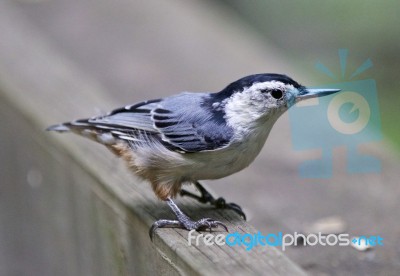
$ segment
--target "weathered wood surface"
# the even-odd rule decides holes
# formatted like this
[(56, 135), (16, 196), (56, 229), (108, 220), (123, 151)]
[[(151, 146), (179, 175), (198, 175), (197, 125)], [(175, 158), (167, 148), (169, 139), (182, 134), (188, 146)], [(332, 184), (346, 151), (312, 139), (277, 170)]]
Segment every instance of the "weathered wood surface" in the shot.
[[(36, 126), (42, 128), (55, 122), (90, 116), (98, 109), (104, 111), (114, 107), (150, 98), (155, 98), (186, 90), (192, 91), (217, 90), (238, 77), (254, 72), (284, 72), (305, 84), (315, 84), (298, 73), (307, 71), (291, 66), (277, 50), (266, 46), (263, 40), (244, 25), (232, 20), (232, 15), (217, 6), (211, 6), (203, 1), (118, 1), (118, 5), (110, 1), (65, 1), (31, 1), (2, 1), (0, 5), (0, 82), (3, 91), (17, 91), (6, 98), (25, 113), (27, 118), (35, 118)], [(400, 206), (399, 159), (391, 153), (391, 146), (385, 142), (360, 147), (361, 151), (375, 155), (382, 160), (382, 174), (350, 175), (345, 172), (346, 148), (337, 148), (334, 153), (334, 178), (319, 180), (300, 179), (297, 170), (299, 163), (307, 158), (320, 156), (318, 150), (305, 154), (292, 151), (288, 118), (284, 116), (275, 126), (261, 155), (248, 169), (231, 177), (210, 183), (215, 191), (229, 200), (244, 206), (252, 224), (264, 233), (301, 231), (307, 225), (320, 218), (336, 215), (344, 219), (349, 233), (353, 235), (379, 234), (387, 240), (384, 246), (365, 253), (342, 247), (316, 247), (288, 248), (286, 254), (311, 273), (344, 274), (373, 274), (396, 275), (400, 266), (400, 226), (397, 219)], [(150, 192), (144, 199), (141, 193), (149, 189), (145, 183), (131, 186), (135, 181), (126, 172), (123, 165), (99, 146), (78, 137), (38, 133), (55, 145), (51, 152), (60, 150), (82, 165), (81, 169), (105, 184), (104, 195), (110, 195), (122, 210), (129, 205), (134, 214), (148, 210), (148, 215), (138, 222), (143, 232), (154, 219), (171, 215), (163, 204), (155, 202)], [(185, 211), (195, 216), (208, 215), (215, 217), (225, 215), (237, 219), (232, 213), (212, 212), (189, 201), (182, 201)], [(170, 259), (176, 261), (168, 242), (169, 235), (182, 232), (166, 229), (155, 242)], [(74, 257), (82, 267), (97, 259), (88, 253)], [(108, 256), (92, 244), (85, 244), (86, 251), (94, 250), (106, 260), (105, 267), (110, 263)], [(26, 95), (34, 95), (31, 89), (43, 95), (39, 113), (35, 99)], [(108, 216), (117, 220), (117, 225), (125, 225), (113, 215), (105, 215), (97, 221), (108, 222)], [(201, 257), (199, 267), (208, 268), (204, 272), (213, 271), (213, 265), (203, 265)], [(181, 241), (175, 250), (180, 253), (185, 247)], [(74, 194), (80, 194), (80, 181), (76, 185)], [(65, 205), (71, 197), (58, 197)], [(5, 263), (12, 264), (12, 258), (0, 258)], [(118, 256), (138, 256), (129, 251)], [(214, 260), (218, 254), (211, 250), (210, 260)], [(176, 268), (188, 268), (184, 260)], [(74, 252), (75, 243), (71, 243), (68, 252)], [(236, 266), (225, 271), (240, 272)], [(27, 227), (22, 222), (15, 232)], [(96, 242), (108, 239), (97, 235)], [(256, 266), (259, 273), (267, 268)], [(132, 242), (130, 233), (124, 241)], [(149, 243), (140, 248), (153, 248)], [(244, 255), (246, 263), (252, 255)], [(27, 256), (26, 261), (38, 262)], [(51, 252), (46, 256), (60, 256)], [(244, 256), (235, 255), (234, 261)], [(136, 198), (134, 191), (142, 196)], [(79, 234), (81, 238), (90, 234)], [(13, 250), (15, 255), (22, 251)]]
[[(161, 274), (216, 275), (245, 274), (291, 275), (304, 273), (274, 247), (259, 247), (247, 252), (243, 247), (225, 247), (187, 246), (187, 231), (176, 229), (163, 229), (157, 233), (153, 244), (149, 241), (148, 230), (152, 222), (158, 218), (173, 218), (165, 203), (156, 200), (149, 186), (132, 177), (127, 171), (123, 163), (102, 147), (79, 137), (44, 132), (45, 126), (71, 118), (88, 116), (94, 107), (110, 108), (116, 104), (115, 100), (107, 96), (101, 85), (54, 46), (48, 38), (34, 28), (11, 3), (0, 2), (0, 106), (1, 172), (2, 178), (1, 188), (0, 275), (154, 275)], [(256, 233), (255, 229), (230, 211), (218, 212), (189, 200), (180, 200), (183, 210), (193, 217), (208, 216), (225, 221), (231, 231)]]

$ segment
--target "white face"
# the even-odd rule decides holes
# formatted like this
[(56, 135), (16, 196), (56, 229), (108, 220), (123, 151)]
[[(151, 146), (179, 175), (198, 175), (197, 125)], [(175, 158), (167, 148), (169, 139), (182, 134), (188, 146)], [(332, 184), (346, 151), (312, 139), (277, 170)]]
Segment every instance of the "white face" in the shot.
[(225, 107), (226, 115), (228, 123), (235, 125), (242, 125), (251, 124), (260, 119), (276, 119), (288, 109), (295, 102), (295, 98), (299, 91), (293, 85), (287, 84), (277, 81), (269, 81), (267, 82), (258, 82), (249, 87), (245, 87), (243, 91), (235, 93), (230, 98), (226, 100)]
[(243, 90), (243, 94), (250, 96), (250, 102), (255, 96), (259, 100), (261, 105), (263, 101), (265, 107), (269, 109), (278, 109), (280, 110), (285, 109), (285, 110), (291, 106), (291, 101), (294, 101), (295, 96), (300, 92), (291, 84), (285, 84), (279, 81), (269, 81), (267, 82), (263, 82), (255, 83), (250, 87)]

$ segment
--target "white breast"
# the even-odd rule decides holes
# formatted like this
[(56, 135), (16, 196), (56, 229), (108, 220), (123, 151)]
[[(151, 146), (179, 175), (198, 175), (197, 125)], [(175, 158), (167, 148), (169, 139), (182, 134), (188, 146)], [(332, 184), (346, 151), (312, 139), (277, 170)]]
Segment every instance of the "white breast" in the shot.
[(245, 168), (251, 164), (259, 153), (264, 145), (270, 131), (276, 120), (275, 118), (270, 118), (270, 119), (257, 127), (250, 132), (247, 132), (247, 135), (239, 134), (236, 136), (234, 142), (224, 149), (216, 151), (203, 152), (186, 156), (195, 162), (190, 163), (197, 164), (189, 170), (191, 177), (197, 180), (210, 179), (218, 179), (235, 173)]

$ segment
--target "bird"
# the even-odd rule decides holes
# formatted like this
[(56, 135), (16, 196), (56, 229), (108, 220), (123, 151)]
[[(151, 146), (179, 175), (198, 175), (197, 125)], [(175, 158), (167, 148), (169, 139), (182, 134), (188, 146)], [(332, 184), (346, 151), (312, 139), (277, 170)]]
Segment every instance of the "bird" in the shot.
[[(226, 225), (220, 221), (209, 218), (194, 220), (181, 211), (173, 199), (179, 195), (191, 197), (203, 203), (209, 203), (217, 208), (231, 209), (246, 219), (241, 207), (234, 203), (227, 203), (223, 197), (215, 198), (198, 181), (218, 179), (231, 175), (242, 170), (250, 165), (261, 151), (274, 124), (283, 113), (296, 103), (311, 98), (320, 97), (337, 93), (341, 89), (314, 89), (305, 87), (286, 75), (273, 73), (263, 73), (245, 76), (231, 83), (218, 92), (185, 92), (162, 98), (150, 100), (118, 108), (104, 115), (53, 125), (46, 130), (60, 132), (71, 132), (88, 138), (104, 145), (115, 154), (125, 160), (129, 169), (136, 175), (150, 183), (157, 198), (166, 202), (175, 215), (176, 220), (160, 219), (152, 224), (149, 233), (151, 240), (157, 228), (170, 227), (177, 227), (189, 230), (209, 230), (221, 227), (227, 231)], [(181, 187), (185, 184), (194, 184), (201, 195), (190, 192)]]

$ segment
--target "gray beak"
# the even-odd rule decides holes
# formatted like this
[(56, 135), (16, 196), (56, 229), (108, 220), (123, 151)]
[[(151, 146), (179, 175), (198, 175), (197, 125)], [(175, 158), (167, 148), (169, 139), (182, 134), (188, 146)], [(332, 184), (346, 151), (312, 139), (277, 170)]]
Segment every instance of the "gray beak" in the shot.
[(321, 97), (333, 94), (338, 92), (342, 90), (338, 89), (319, 89), (307, 88), (301, 92), (296, 98), (296, 102), (311, 98)]

